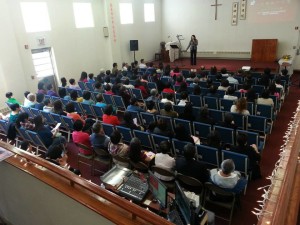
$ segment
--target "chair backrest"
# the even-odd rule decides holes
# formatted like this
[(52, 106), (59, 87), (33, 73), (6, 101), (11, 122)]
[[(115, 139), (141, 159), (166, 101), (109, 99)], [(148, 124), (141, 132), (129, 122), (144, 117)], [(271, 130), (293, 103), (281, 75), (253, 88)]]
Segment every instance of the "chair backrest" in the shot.
[(263, 150), (264, 146), (264, 141), (261, 140), (259, 134), (260, 133), (254, 132), (253, 132), (245, 130), (237, 130), (237, 135), (243, 133), (241, 134), (245, 134), (247, 137), (247, 144), (252, 145), (250, 144), (254, 144), (259, 148), (257, 149), (261, 152)]
[(84, 82), (80, 81), (78, 81), (78, 85), (81, 89), (82, 90), (87, 90), (87, 88)]
[(137, 119), (137, 123), (140, 124), (142, 124), (140, 116), (140, 112), (137, 111), (125, 110), (130, 113), (133, 119), (136, 118)]
[(192, 177), (178, 173), (176, 176), (176, 180), (178, 180), (181, 185), (186, 189), (189, 191), (195, 192), (196, 194), (200, 194), (200, 197), (202, 193), (204, 189), (204, 188), (203, 184), (198, 180)]
[(89, 151), (93, 150), (92, 149), (92, 148), (84, 144), (80, 143), (75, 143), (75, 145), (79, 148)]
[(157, 89), (157, 86), (155, 82), (149, 82), (147, 83), (148, 89), (152, 90), (150, 89)]
[(210, 109), (214, 109), (218, 110), (219, 109), (218, 98), (214, 97), (204, 96), (203, 99), (203, 105), (208, 108)]
[(114, 161), (122, 162), (120, 163), (126, 164), (130, 164), (130, 159), (125, 157), (122, 157), (118, 155), (114, 155), (111, 157), (115, 160)]
[(200, 137), (202, 139), (207, 139), (207, 135), (211, 132), (212, 128), (213, 127), (209, 124), (202, 123), (198, 122), (193, 122), (193, 126), (194, 130), (193, 134), (196, 136)]
[(175, 175), (174, 172), (171, 171), (161, 167), (153, 165), (151, 168), (152, 172), (155, 172), (159, 174), (160, 175), (164, 176), (173, 177)]
[(110, 104), (114, 106), (115, 104), (112, 98), (112, 95), (106, 94), (103, 93), (102, 95), (104, 99), (104, 102), (105, 100), (106, 104)]
[(141, 118), (142, 124), (146, 126), (153, 122), (156, 122), (156, 118), (154, 114), (145, 112), (140, 112), (140, 116)]
[(259, 116), (265, 117), (271, 120), (272, 122), (274, 119), (274, 107), (270, 105), (258, 104), (256, 106), (256, 115)]
[(94, 109), (95, 114), (97, 117), (98, 118), (102, 118), (104, 113), (103, 112), (103, 108), (95, 105), (92, 105), (93, 111)]
[(170, 143), (170, 138), (165, 136), (153, 134), (151, 134), (151, 135), (153, 146), (155, 150), (155, 152), (157, 152), (159, 148), (159, 144), (163, 141), (169, 141)]
[(114, 125), (103, 123), (102, 122), (102, 126), (105, 134), (109, 136), (111, 135), (114, 130), (115, 130)]
[(214, 130), (218, 131), (218, 132), (220, 135), (221, 141), (226, 144), (229, 144), (234, 145), (235, 143), (235, 130), (231, 128), (228, 128), (220, 126), (214, 126)]
[(266, 135), (270, 133), (270, 127), (267, 126), (267, 118), (265, 117), (252, 115), (248, 115), (247, 118), (248, 120), (247, 125), (247, 129), (250, 130), (260, 132)]
[(50, 113), (49, 112), (41, 111), (40, 111), (43, 117), (46, 121), (45, 120), (46, 123), (52, 125), (50, 124), (55, 124), (55, 122)]
[(217, 148), (210, 147), (205, 145), (196, 145), (197, 157), (198, 160), (201, 161), (202, 161), (209, 165), (213, 165), (215, 167), (219, 168), (220, 164), (219, 159), (219, 152)]
[(80, 104), (80, 105), (83, 110), (83, 113), (86, 115), (96, 117), (95, 111), (94, 113), (92, 106), (91, 108), (91, 105), (83, 103)]
[(198, 107), (202, 107), (203, 105), (202, 100), (202, 96), (198, 95), (189, 95), (189, 101), (194, 105), (192, 106)]
[(87, 88), (88, 90), (89, 88), (89, 91), (93, 92), (95, 90), (94, 83), (90, 82), (86, 82), (85, 84)]
[(185, 106), (179, 105), (173, 105), (173, 110), (177, 112), (179, 114), (183, 113), (185, 108)]
[(111, 160), (112, 156), (109, 154), (109, 152), (103, 149), (95, 148), (93, 149), (96, 154), (96, 156), (100, 157), (101, 158), (110, 158)]
[(76, 112), (80, 114), (83, 114), (84, 111), (83, 110), (81, 107), (81, 104), (80, 103), (75, 101), (71, 101), (73, 104)]
[(246, 155), (233, 152), (232, 151), (222, 150), (222, 161), (226, 159), (232, 159), (234, 162), (235, 166), (235, 170), (245, 174), (246, 175), (248, 175), (249, 167), (249, 163), (248, 156)]
[(33, 141), (29, 135), (26, 131), (27, 130), (21, 127), (19, 128), (16, 127), (16, 130), (23, 139), (24, 140), (26, 140), (30, 142), (34, 142)]
[(173, 149), (174, 152), (172, 153), (177, 156), (183, 156), (184, 154), (184, 146), (189, 143), (191, 142), (189, 142), (181, 141), (174, 138), (172, 139)]
[(224, 119), (224, 111), (222, 111), (214, 109), (209, 109), (208, 112), (209, 110), (209, 114), (214, 120), (214, 122), (219, 123), (223, 121)]
[(35, 108), (31, 108), (31, 111), (34, 116), (36, 116), (41, 115), (40, 110), (39, 110)]
[(143, 98), (141, 90), (136, 88), (132, 88), (134, 89), (131, 89), (132, 95), (133, 95), (139, 100), (143, 100)]
[(123, 138), (122, 138), (124, 142), (130, 143), (131, 139), (132, 141), (133, 136), (132, 132), (130, 128), (128, 128), (121, 126), (116, 126), (116, 129), (121, 133)]
[(226, 99), (221, 98), (220, 100), (219, 98), (220, 106), (220, 110), (225, 111), (226, 111), (230, 112), (231, 106), (235, 104), (235, 101), (234, 100)]
[(140, 172), (144, 172), (144, 173), (148, 171), (148, 165), (144, 164), (146, 163), (140, 162), (136, 162), (138, 163), (131, 161), (133, 160), (130, 160), (130, 164), (132, 167)]
[(22, 106), (22, 111), (26, 112), (29, 116), (31, 118), (35, 117), (34, 116), (32, 112), (31, 113), (31, 108)]
[(120, 96), (114, 95), (112, 96), (117, 108), (120, 109), (125, 110), (126, 108), (125, 104), (124, 103), (123, 98)]
[(224, 90), (217, 90), (217, 92), (219, 96), (219, 98), (223, 98), (226, 93), (226, 91)]
[[(232, 197), (235, 198), (235, 194), (232, 192), (226, 191), (223, 189), (217, 186), (216, 185), (209, 182), (206, 182), (204, 186), (205, 186), (206, 190), (209, 191), (213, 192), (220, 196), (228, 197)], [(232, 206), (233, 208), (233, 205)]]
[(62, 115), (61, 116), (61, 117), (67, 127), (67, 129), (72, 130), (73, 130), (73, 126), (74, 122), (72, 118)]
[(173, 133), (174, 129), (173, 122), (173, 118), (167, 116), (157, 115), (156, 116), (157, 120), (161, 119), (165, 121), (167, 125), (169, 131), (170, 129)]
[(34, 145), (42, 147), (46, 149), (47, 149), (47, 148), (37, 133), (33, 131), (27, 130), (26, 131), (27, 133), (30, 137), (34, 144)]
[(174, 118), (174, 122), (175, 128), (177, 124), (181, 124), (185, 127), (185, 131), (190, 135), (192, 135), (192, 130), (190, 121), (176, 118)]
[(133, 135), (138, 138), (140, 139), (138, 140), (140, 140), (143, 147), (151, 149), (154, 149), (154, 146), (153, 148), (151, 137), (149, 133), (147, 132), (137, 130), (133, 130)]
[(252, 102), (247, 102), (247, 109), (251, 115), (254, 115), (255, 108), (255, 104)]
[(246, 129), (246, 123), (247, 117), (242, 114), (238, 113), (231, 113), (233, 117), (234, 124), (240, 129)]

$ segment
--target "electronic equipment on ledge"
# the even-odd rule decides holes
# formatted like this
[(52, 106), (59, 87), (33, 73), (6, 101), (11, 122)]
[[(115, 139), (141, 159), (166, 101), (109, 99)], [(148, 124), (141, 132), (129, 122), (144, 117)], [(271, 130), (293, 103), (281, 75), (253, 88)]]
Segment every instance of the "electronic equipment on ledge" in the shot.
[(118, 190), (120, 195), (137, 202), (141, 202), (143, 200), (147, 193), (149, 189), (147, 180), (143, 178), (141, 178), (136, 174), (132, 173), (124, 183), (120, 186)]
[(163, 184), (161, 180), (159, 180), (150, 170), (149, 173), (149, 179), (148, 177), (149, 183), (149, 188), (155, 200), (157, 200), (161, 208), (163, 209), (167, 208), (167, 187)]

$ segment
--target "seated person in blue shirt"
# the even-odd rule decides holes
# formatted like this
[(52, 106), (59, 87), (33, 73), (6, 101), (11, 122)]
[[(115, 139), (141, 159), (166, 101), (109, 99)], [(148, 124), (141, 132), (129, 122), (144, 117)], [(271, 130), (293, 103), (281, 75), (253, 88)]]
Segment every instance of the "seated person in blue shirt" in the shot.
[(132, 97), (130, 100), (130, 105), (128, 105), (127, 110), (140, 112), (144, 112), (146, 111), (142, 108), (141, 108), (139, 103), (136, 97)]
[(101, 149), (108, 150), (108, 145), (110, 141), (110, 138), (106, 135), (105, 134), (102, 125), (100, 121), (98, 121), (94, 123), (92, 127), (92, 132), (93, 132), (90, 136), (90, 141), (94, 149)]
[(81, 102), (85, 104), (92, 105), (96, 103), (91, 99), (91, 92), (87, 91), (84, 91), (83, 94), (83, 102)]

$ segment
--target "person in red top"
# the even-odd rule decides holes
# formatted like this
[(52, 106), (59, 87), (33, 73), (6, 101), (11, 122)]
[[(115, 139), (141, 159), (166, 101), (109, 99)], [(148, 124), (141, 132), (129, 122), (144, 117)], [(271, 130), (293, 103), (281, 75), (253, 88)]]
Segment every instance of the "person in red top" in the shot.
[(161, 91), (165, 93), (170, 93), (174, 94), (175, 92), (171, 87), (171, 83), (169, 82), (167, 82), (164, 89)]
[(146, 99), (148, 96), (149, 95), (148, 90), (143, 84), (140, 79), (136, 79), (135, 84), (135, 88), (140, 89), (143, 97), (144, 98)]
[(78, 120), (81, 120), (84, 125), (85, 125), (85, 120), (81, 118), (81, 117), (76, 111), (75, 113), (75, 108), (74, 103), (70, 102), (68, 104), (67, 102), (66, 108), (67, 116), (73, 119), (74, 122)]
[(93, 154), (93, 150), (92, 150), (90, 141), (89, 134), (82, 131), (84, 125), (83, 124), (81, 120), (76, 120), (74, 123), (73, 127), (74, 131), (72, 133), (72, 139), (74, 143), (84, 144), (85, 145), (90, 148), (90, 150), (86, 150), (86, 149), (79, 148), (79, 152), (82, 154), (87, 155), (91, 155)]
[(120, 122), (117, 116), (112, 115), (113, 109), (112, 104), (111, 106), (110, 104), (106, 106), (104, 110), (104, 114), (102, 118), (103, 119), (103, 123), (115, 125), (116, 127), (116, 125), (120, 125)]
[(112, 86), (111, 88), (110, 84), (106, 84), (105, 87), (105, 94), (110, 95), (114, 95), (114, 93), (112, 91)]

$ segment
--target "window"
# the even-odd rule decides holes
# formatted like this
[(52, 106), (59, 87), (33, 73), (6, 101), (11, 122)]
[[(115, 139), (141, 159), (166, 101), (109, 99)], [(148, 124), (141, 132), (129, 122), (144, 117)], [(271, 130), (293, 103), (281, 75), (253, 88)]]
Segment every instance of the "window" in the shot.
[(35, 69), (37, 76), (38, 77), (54, 76), (54, 67), (52, 57), (51, 48), (41, 48), (43, 49), (38, 49), (32, 50), (32, 58)]
[(50, 31), (51, 27), (48, 12), (47, 4), (44, 2), (22, 2), (20, 4), (26, 31), (27, 32), (33, 32)]
[(144, 18), (145, 22), (155, 22), (155, 17), (154, 4), (152, 3), (145, 3), (144, 6)]
[(120, 10), (120, 20), (121, 24), (133, 24), (133, 17), (132, 4), (130, 3), (121, 3), (119, 4)]
[(94, 22), (92, 10), (91, 3), (73, 3), (73, 7), (75, 20), (76, 28), (81, 28), (94, 27)]

